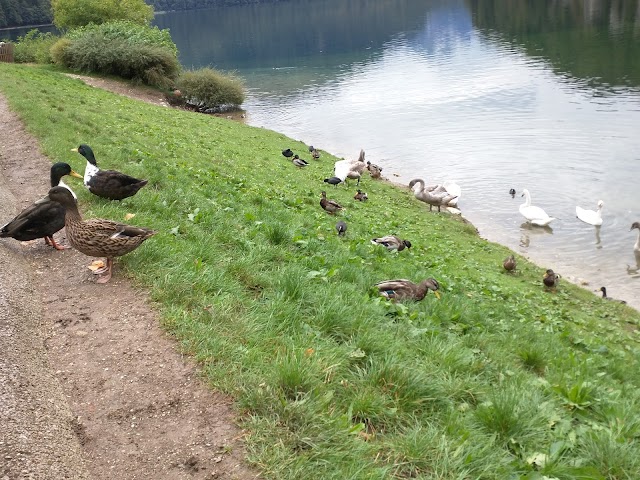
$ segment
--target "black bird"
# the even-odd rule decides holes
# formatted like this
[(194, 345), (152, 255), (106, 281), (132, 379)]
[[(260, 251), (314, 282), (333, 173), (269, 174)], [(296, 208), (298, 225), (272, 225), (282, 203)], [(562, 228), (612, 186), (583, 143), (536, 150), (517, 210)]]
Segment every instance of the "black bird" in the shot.
[(339, 236), (343, 236), (346, 234), (347, 228), (347, 224), (343, 221), (342, 220), (337, 223), (335, 228), (336, 228), (337, 231)]
[(289, 148), (286, 149), (282, 151), (283, 156), (287, 157), (288, 158), (292, 157), (294, 155), (293, 151)]
[[(43, 238), (47, 244), (60, 251), (68, 247), (59, 246), (54, 240), (53, 235), (64, 227), (66, 208), (56, 201), (48, 201), (33, 204), (25, 209), (12, 220), (0, 228), (0, 237), (11, 238), (21, 241), (26, 241)], [(57, 163), (51, 166), (50, 178), (52, 187), (59, 186), (72, 190), (60, 179), (66, 175), (71, 175), (81, 179), (83, 177), (77, 173), (66, 163)]]
[(342, 182), (342, 181), (339, 177), (335, 177), (336, 176), (332, 177), (323, 179), (325, 180), (323, 181), (332, 185), (336, 186)]
[(514, 188), (511, 188), (509, 191), (509, 193), (512, 197), (513, 198), (515, 197), (516, 191)]

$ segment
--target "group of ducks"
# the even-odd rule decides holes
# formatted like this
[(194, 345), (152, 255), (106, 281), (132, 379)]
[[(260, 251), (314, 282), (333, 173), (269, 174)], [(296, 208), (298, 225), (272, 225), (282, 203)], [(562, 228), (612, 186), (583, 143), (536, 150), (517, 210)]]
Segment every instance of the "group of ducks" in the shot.
[(46, 244), (60, 250), (67, 248), (56, 243), (52, 236), (64, 227), (70, 245), (86, 255), (106, 258), (101, 267), (93, 270), (98, 276), (97, 283), (107, 283), (112, 275), (113, 258), (132, 251), (157, 232), (151, 229), (135, 227), (104, 219), (95, 219), (83, 220), (78, 210), (76, 194), (61, 180), (66, 175), (83, 178), (84, 184), (93, 195), (112, 200), (120, 200), (134, 195), (147, 184), (147, 180), (138, 179), (114, 170), (100, 170), (97, 166), (93, 151), (89, 146), (84, 144), (73, 150), (84, 156), (87, 162), (84, 177), (73, 171), (67, 163), (56, 163), (51, 168), (51, 188), (46, 196), (25, 209), (12, 220), (0, 228), (0, 237), (13, 238), (20, 241), (26, 241), (43, 238)]
[[(433, 278), (428, 278), (418, 284), (406, 279), (396, 279), (379, 282), (375, 286), (381, 296), (394, 301), (403, 300), (410, 300), (419, 301), (424, 299), (430, 289), (439, 298), (439, 282)], [(382, 168), (369, 162), (365, 162), (365, 153), (362, 149), (357, 160), (338, 160), (334, 166), (334, 176), (324, 179), (324, 182), (336, 186), (345, 182), (349, 179), (356, 180), (358, 185), (365, 170), (369, 171), (371, 177), (375, 179), (381, 178)], [(392, 235), (386, 236), (372, 239), (371, 243), (382, 246), (390, 250), (402, 251), (406, 248), (411, 248), (411, 242)], [(321, 192), (320, 206), (330, 214), (335, 214), (344, 208), (337, 201), (327, 198), (326, 190)], [(281, 152), (287, 158), (291, 158), (293, 164), (299, 167), (305, 167), (309, 163), (301, 159), (291, 149), (287, 148)], [(339, 220), (335, 226), (338, 236), (345, 236), (348, 227), (345, 221)], [(363, 202), (369, 198), (366, 193), (359, 189), (354, 196), (355, 200)], [(435, 199), (440, 192), (435, 190), (430, 198), (434, 205), (440, 206), (447, 203), (435, 203)], [(310, 145), (309, 150), (314, 158), (318, 159), (319, 155), (313, 155), (315, 148)], [(415, 182), (421, 182), (421, 192), (425, 190), (423, 179)], [(457, 196), (447, 196), (446, 201), (451, 201)]]

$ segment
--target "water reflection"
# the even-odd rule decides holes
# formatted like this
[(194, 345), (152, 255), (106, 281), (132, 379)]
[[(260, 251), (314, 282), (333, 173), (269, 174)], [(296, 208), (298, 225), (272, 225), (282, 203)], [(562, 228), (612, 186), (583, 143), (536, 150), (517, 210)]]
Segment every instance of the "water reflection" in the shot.
[(533, 225), (529, 222), (525, 222), (520, 225), (521, 234), (520, 241), (520, 246), (524, 248), (529, 248), (531, 243), (531, 239), (534, 238), (546, 235), (550, 235), (553, 234), (553, 229), (549, 226), (539, 226)]
[(488, 35), (499, 35), (522, 48), (533, 58), (542, 57), (549, 61), (558, 75), (567, 75), (584, 81), (584, 85), (606, 90), (614, 95), (617, 91), (616, 86), (640, 86), (640, 31), (640, 0), (568, 0), (559, 2), (555, 0), (466, 0), (472, 11), (475, 25)]
[(600, 234), (601, 226), (597, 225), (599, 226), (594, 226), (595, 231), (595, 235), (596, 243), (595, 241), (596, 248), (601, 249), (602, 247), (601, 242), (601, 238)]

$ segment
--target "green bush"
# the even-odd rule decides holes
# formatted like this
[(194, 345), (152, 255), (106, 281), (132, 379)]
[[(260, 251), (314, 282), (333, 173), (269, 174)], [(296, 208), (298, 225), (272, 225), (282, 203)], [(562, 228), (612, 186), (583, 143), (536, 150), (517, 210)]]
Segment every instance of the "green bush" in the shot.
[(171, 40), (168, 31), (134, 24), (130, 22), (115, 22), (110, 24), (92, 25), (77, 29), (69, 33), (67, 42), (60, 42), (55, 45), (53, 56), (57, 63), (73, 70), (113, 75), (164, 88), (172, 86), (180, 71), (180, 65), (177, 59), (177, 49)]
[(177, 86), (186, 102), (203, 110), (209, 109), (215, 111), (226, 110), (236, 108), (243, 103), (245, 96), (244, 85), (241, 79), (232, 75), (219, 72), (210, 68), (206, 68), (197, 70), (185, 72), (178, 78)]
[(14, 59), (16, 63), (37, 63), (41, 64), (54, 63), (50, 54), (50, 49), (54, 43), (58, 41), (59, 37), (49, 32), (43, 33), (35, 29), (29, 31), (26, 35), (19, 37), (14, 48)]
[(51, 0), (51, 7), (53, 14), (53, 22), (60, 29), (69, 29), (90, 24), (100, 24), (117, 20), (128, 20), (141, 25), (148, 25), (153, 18), (153, 7), (147, 4), (142, 0)]
[(125, 40), (132, 45), (147, 45), (165, 48), (170, 51), (176, 56), (178, 52), (177, 48), (171, 37), (168, 29), (162, 30), (157, 27), (150, 27), (138, 24), (130, 21), (121, 20), (97, 25), (92, 24), (70, 30), (67, 34), (67, 37), (72, 40), (82, 39), (83, 37), (95, 35), (107, 41), (116, 40)]

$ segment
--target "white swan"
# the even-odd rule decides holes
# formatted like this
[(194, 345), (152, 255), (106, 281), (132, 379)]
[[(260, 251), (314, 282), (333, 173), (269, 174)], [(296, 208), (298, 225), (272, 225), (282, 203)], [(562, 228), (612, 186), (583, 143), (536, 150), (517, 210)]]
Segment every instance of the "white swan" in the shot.
[(429, 204), (431, 211), (432, 206), (437, 206), (439, 212), (441, 206), (449, 206), (453, 207), (457, 204), (458, 196), (461, 192), (460, 186), (452, 182), (448, 182), (448, 184), (452, 190), (451, 192), (443, 185), (425, 186), (425, 183), (423, 179), (414, 179), (409, 184), (409, 188), (411, 188), (414, 193), (414, 195), (417, 199)]
[(597, 206), (597, 211), (589, 210), (584, 209), (576, 205), (576, 214), (578, 218), (582, 221), (591, 225), (597, 226), (602, 225), (603, 220), (601, 214), (604, 203), (602, 200), (599, 200)]
[(334, 176), (344, 182), (348, 178), (357, 180), (358, 186), (361, 176), (361, 175), (367, 166), (365, 162), (365, 153), (362, 149), (358, 159), (354, 161), (350, 160), (341, 160), (334, 163)]
[(538, 226), (546, 226), (556, 218), (550, 217), (542, 208), (531, 205), (531, 197), (528, 190), (524, 189), (522, 194), (525, 198), (525, 202), (519, 206), (519, 211), (527, 220), (530, 224)]

